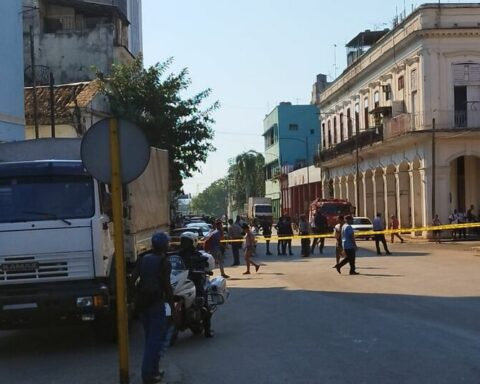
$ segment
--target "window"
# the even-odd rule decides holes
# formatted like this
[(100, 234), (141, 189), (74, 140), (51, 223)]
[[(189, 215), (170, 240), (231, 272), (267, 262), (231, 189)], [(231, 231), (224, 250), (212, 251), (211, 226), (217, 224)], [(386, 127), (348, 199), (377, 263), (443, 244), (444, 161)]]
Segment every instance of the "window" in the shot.
[(326, 135), (325, 123), (322, 123), (322, 128), (323, 144), (323, 148), (327, 148)]
[(411, 91), (416, 91), (417, 89), (417, 70), (415, 69), (411, 71)]
[(365, 129), (366, 131), (369, 127), (369, 107), (368, 98), (365, 98), (364, 101), (364, 113)]
[(400, 76), (398, 79), (398, 90), (400, 90), (404, 89), (404, 76)]
[(314, 135), (315, 131), (314, 129), (310, 129), (310, 134), (313, 135)]
[(355, 106), (355, 133), (358, 134), (359, 134), (360, 128), (360, 123), (359, 118), (360, 120), (359, 113), (359, 103), (356, 103)]
[(349, 107), (347, 110), (347, 138), (348, 140), (351, 136), (352, 138), (352, 124), (351, 111)]
[(376, 108), (380, 106), (379, 100), (380, 101), (379, 93), (377, 90), (374, 94), (374, 108)]
[(292, 131), (298, 131), (298, 124), (289, 124), (289, 130)]
[(384, 94), (385, 97), (385, 101), (387, 101), (391, 100), (391, 88), (390, 84), (387, 84), (382, 86), (382, 90)]
[(333, 119), (333, 144), (337, 144), (337, 120), (335, 116)]
[(340, 120), (340, 142), (343, 142), (344, 140), (344, 117), (343, 113), (341, 113), (339, 118)]

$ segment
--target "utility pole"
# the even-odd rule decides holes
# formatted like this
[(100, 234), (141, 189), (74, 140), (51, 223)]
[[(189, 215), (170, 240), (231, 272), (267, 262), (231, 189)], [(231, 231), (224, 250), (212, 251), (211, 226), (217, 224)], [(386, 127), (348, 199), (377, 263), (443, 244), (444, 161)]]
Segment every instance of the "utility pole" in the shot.
[(311, 203), (310, 179), (309, 174), (309, 153), (308, 136), (305, 137), (306, 152), (306, 156), (307, 174), (307, 193), (308, 201), (307, 210)]
[(432, 194), (431, 198), (432, 204), (432, 218), (435, 216), (436, 212), (436, 201), (435, 197), (436, 179), (436, 150), (435, 137), (436, 129), (435, 124), (436, 126), (435, 118), (433, 118), (432, 121)]
[(29, 33), (30, 37), (30, 50), (31, 62), (32, 74), (33, 96), (33, 106), (34, 114), (33, 118), (34, 120), (35, 134), (35, 138), (39, 138), (39, 134), (38, 113), (38, 105), (36, 88), (36, 84), (35, 61), (35, 57), (34, 40), (33, 27), (34, 26), (30, 25)]
[(51, 137), (54, 138), (56, 134), (55, 129), (55, 107), (54, 86), (54, 77), (52, 72), (50, 72), (50, 87), (49, 85), (50, 91), (50, 110), (51, 130)]
[(359, 152), (358, 139), (358, 135), (355, 135), (356, 157), (356, 192), (356, 205), (357, 203), (356, 211), (356, 215), (359, 216), (360, 214), (360, 209), (359, 190)]

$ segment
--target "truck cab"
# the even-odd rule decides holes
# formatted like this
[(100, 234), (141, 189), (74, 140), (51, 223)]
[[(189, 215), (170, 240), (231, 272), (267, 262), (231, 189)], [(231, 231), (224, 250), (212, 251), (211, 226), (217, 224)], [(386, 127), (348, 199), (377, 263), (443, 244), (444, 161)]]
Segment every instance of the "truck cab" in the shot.
[(14, 328), (36, 324), (70, 321), (91, 321), (110, 311), (112, 304), (112, 284), (110, 280), (113, 254), (114, 250), (109, 216), (106, 212), (108, 203), (104, 187), (88, 174), (79, 160), (36, 160), (30, 161), (0, 163), (0, 328)]

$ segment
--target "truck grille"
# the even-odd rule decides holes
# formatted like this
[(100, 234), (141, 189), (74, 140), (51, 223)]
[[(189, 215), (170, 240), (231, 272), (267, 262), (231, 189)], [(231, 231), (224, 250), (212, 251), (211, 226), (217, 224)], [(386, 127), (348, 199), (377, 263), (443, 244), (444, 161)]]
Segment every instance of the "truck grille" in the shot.
[(91, 253), (87, 252), (82, 253), (47, 256), (45, 255), (33, 257), (24, 256), (18, 257), (10, 257), (0, 258), (0, 282), (13, 282), (37, 281), (39, 280), (46, 281), (50, 279), (63, 279), (83, 277), (89, 277), (92, 273)]

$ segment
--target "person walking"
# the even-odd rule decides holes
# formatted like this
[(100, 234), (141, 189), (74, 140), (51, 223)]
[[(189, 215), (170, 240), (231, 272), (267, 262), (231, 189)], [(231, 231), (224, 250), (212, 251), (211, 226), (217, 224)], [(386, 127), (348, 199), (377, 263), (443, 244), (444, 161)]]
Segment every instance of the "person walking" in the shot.
[[(396, 215), (391, 215), (389, 229), (393, 229), (394, 230), (399, 229), (400, 225), (398, 218), (397, 219)], [(396, 233), (391, 233), (391, 243), (394, 243), (394, 237), (397, 237), (399, 240), (400, 238), (401, 243), (404, 243), (404, 239), (402, 238), (400, 234), (395, 232)]]
[(232, 254), (233, 258), (233, 262), (232, 266), (236, 266), (240, 265), (240, 256), (241, 242), (238, 240), (242, 239), (242, 234), (243, 230), (238, 222), (233, 222), (233, 218), (228, 220), (229, 225), (228, 230), (228, 235), (230, 240), (234, 240), (230, 243), (231, 245)]
[(342, 246), (345, 253), (345, 258), (334, 266), (338, 273), (341, 274), (341, 268), (348, 263), (350, 266), (350, 275), (357, 275), (360, 273), (356, 272), (356, 253), (357, 247), (354, 232), (351, 226), (353, 222), (353, 218), (351, 215), (347, 215), (345, 218), (346, 223), (342, 227), (341, 232)]
[[(289, 237), (285, 241), (285, 248), (288, 247), (288, 251), (290, 256), (293, 256), (294, 254), (292, 251), (292, 238), (294, 235), (291, 219), (289, 215), (285, 216), (285, 235)], [(286, 252), (286, 248), (284, 253), (285, 254)]]
[(210, 233), (205, 240), (205, 244), (208, 244), (208, 249), (207, 251), (211, 252), (215, 260), (218, 265), (220, 270), (221, 276), (225, 278), (231, 277), (225, 273), (224, 266), (224, 255), (222, 252), (221, 242), (223, 233), (223, 226), (221, 221), (215, 221), (215, 230)]
[(140, 313), (145, 335), (145, 340), (142, 364), (142, 378), (143, 384), (153, 384), (162, 382), (162, 376), (159, 370), (160, 354), (164, 343), (166, 328), (166, 303), (169, 303), (170, 308), (174, 308), (174, 302), (172, 289), (170, 281), (171, 266), (166, 255), (169, 243), (169, 237), (163, 232), (158, 232), (153, 235), (151, 240), (152, 246), (152, 252), (148, 253), (138, 260), (137, 264), (133, 273), (133, 281), (138, 281), (136, 287), (136, 304)]
[(305, 238), (301, 237), (301, 253), (302, 257), (309, 257), (310, 253), (310, 238), (308, 237), (311, 233), (311, 229), (310, 224), (306, 219), (305, 215), (301, 215), (300, 217), (299, 224), (299, 232), (300, 236), (306, 236)]
[[(441, 234), (441, 230), (433, 230), (433, 239), (434, 239), (436, 243), (440, 243)], [(440, 226), (441, 224), (441, 222), (438, 214), (435, 214), (433, 219), (432, 222), (432, 226)]]
[[(386, 242), (385, 236), (383, 233), (379, 233), (374, 235), (375, 243), (377, 252), (377, 256), (382, 254), (379, 246), (380, 242), (382, 243), (384, 250), (387, 255), (391, 255)], [(382, 215), (381, 213), (378, 213), (373, 221), (373, 231), (384, 231), (384, 226), (383, 222)]]
[[(328, 231), (328, 223), (326, 217), (322, 213), (318, 207), (314, 216), (314, 222), (315, 226), (314, 235), (325, 235)], [(323, 254), (324, 247), (325, 241), (325, 237), (314, 237), (313, 242), (311, 248), (311, 253), (313, 256), (316, 245), (319, 244), (319, 248), (320, 254)]]
[(277, 231), (277, 238), (278, 236), (277, 245), (277, 255), (285, 255), (286, 253), (286, 245), (285, 240), (281, 239), (285, 236), (286, 227), (285, 222), (285, 216), (281, 216), (278, 221), (275, 227)]
[(244, 223), (242, 226), (245, 234), (244, 241), (244, 253), (245, 261), (247, 269), (243, 274), (250, 274), (250, 267), (252, 264), (255, 268), (255, 271), (258, 272), (260, 265), (251, 260), (255, 247), (255, 239), (253, 233), (251, 232), (248, 224)]
[[(459, 217), (457, 209), (453, 209), (455, 210), (449, 215), (448, 219), (450, 224), (458, 224)], [(452, 229), (451, 233), (452, 235), (452, 239), (455, 240), (459, 232), (458, 233), (458, 229)]]
[(263, 220), (265, 221), (262, 221), (261, 225), (263, 237), (265, 238), (266, 244), (266, 255), (272, 255), (271, 251), (270, 250), (270, 240), (272, 232), (271, 226), (272, 228), (272, 226), (270, 222)]
[(341, 235), (343, 226), (345, 223), (344, 217), (343, 215), (339, 215), (337, 219), (337, 223), (334, 228), (334, 236), (336, 240), (336, 265), (339, 264), (343, 251), (342, 241), (342, 237)]

